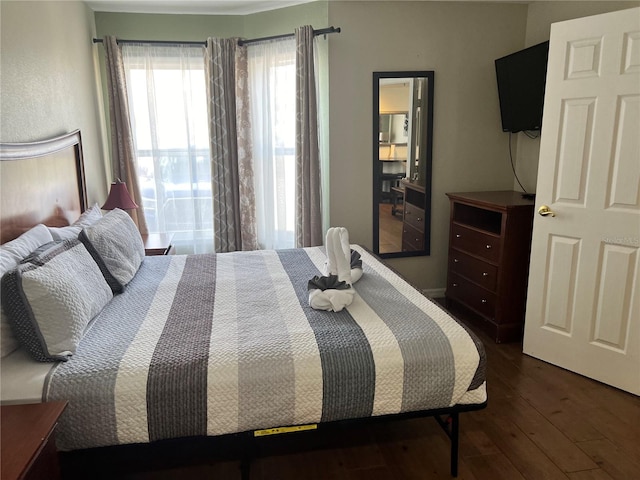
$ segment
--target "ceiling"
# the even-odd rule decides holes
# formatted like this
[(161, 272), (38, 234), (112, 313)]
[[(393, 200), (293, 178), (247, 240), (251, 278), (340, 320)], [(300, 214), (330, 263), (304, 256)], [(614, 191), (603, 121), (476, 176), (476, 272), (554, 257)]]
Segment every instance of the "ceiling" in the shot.
[(315, 0), (85, 0), (85, 2), (93, 11), (110, 12), (141, 13), (187, 14), (232, 15), (243, 15), (261, 12), (310, 2)]
[[(277, 9), (312, 2), (316, 0), (83, 0), (93, 11), (110, 12), (143, 13), (176, 14), (238, 15), (244, 15)], [(515, 3), (530, 3), (530, 0), (465, 0), (469, 1), (485, 1)], [(402, 0), (372, 0), (376, 1), (404, 1)], [(435, 1), (433, 0), (409, 0), (413, 1)], [(459, 0), (437, 0), (441, 1), (461, 1)]]

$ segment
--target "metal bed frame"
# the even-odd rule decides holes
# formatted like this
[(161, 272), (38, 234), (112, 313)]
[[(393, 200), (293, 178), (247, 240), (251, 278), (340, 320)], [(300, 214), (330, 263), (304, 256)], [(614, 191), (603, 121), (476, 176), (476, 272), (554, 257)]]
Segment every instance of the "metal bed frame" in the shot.
[[(118, 445), (59, 453), (64, 478), (86, 478), (87, 471), (113, 475), (129, 473), (147, 464), (150, 469), (165, 468), (164, 464), (159, 467), (158, 462), (168, 462), (167, 469), (185, 465), (184, 458), (177, 462), (170, 457), (183, 454), (194, 464), (212, 459), (211, 451), (219, 452), (214, 458), (222, 457), (240, 461), (241, 479), (249, 480), (252, 461), (261, 457), (260, 448), (263, 442), (269, 442), (269, 437), (288, 434), (295, 435), (312, 435), (351, 425), (365, 425), (433, 416), (450, 440), (450, 472), (452, 477), (457, 477), (458, 471), (460, 413), (475, 411), (485, 409), (487, 402), (480, 404), (460, 405), (439, 409), (343, 420), (307, 425), (290, 426), (208, 437), (192, 437), (160, 440), (148, 443)], [(219, 453), (226, 447), (231, 447), (234, 453), (228, 458)]]

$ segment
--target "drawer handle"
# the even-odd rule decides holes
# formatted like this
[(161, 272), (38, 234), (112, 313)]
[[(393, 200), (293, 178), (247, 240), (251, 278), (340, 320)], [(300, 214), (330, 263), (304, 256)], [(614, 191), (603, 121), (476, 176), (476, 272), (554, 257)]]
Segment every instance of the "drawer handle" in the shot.
[(456, 238), (461, 238), (461, 234), (456, 234)]
[(454, 258), (453, 262), (454, 260), (454, 263), (459, 263), (459, 260), (456, 258)]
[(458, 287), (458, 284), (457, 283), (453, 283), (452, 286), (454, 287)]
[(419, 240), (421, 239), (417, 238), (416, 237), (415, 242), (419, 242)]
[(418, 222), (422, 220), (420, 217), (417, 217), (417, 220)]
[(482, 299), (481, 302), (481, 303), (486, 304), (487, 302), (487, 300), (486, 299)]
[(487, 244), (486, 247), (486, 249), (490, 249), (493, 247), (489, 244)]
[(483, 272), (482, 275), (483, 277), (487, 277), (489, 275), (488, 272)]

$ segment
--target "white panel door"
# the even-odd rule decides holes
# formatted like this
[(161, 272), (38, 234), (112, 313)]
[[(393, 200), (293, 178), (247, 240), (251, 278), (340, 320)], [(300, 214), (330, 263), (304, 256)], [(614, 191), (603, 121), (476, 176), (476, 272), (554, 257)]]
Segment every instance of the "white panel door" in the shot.
[(551, 212), (546, 215), (536, 215), (533, 234), (524, 343), (524, 353), (633, 393), (640, 394), (640, 31), (640, 8), (627, 10), (552, 24), (536, 200), (536, 209), (547, 205)]

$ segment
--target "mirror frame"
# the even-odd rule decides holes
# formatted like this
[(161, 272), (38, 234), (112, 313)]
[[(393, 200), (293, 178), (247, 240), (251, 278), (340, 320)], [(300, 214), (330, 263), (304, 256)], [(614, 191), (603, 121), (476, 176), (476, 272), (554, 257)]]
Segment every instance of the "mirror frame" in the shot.
[[(372, 144), (373, 170), (373, 249), (375, 254), (382, 258), (394, 258), (430, 255), (431, 210), (433, 132), (434, 75), (434, 71), (389, 71), (385, 72), (373, 72), (373, 115)], [(381, 174), (379, 163), (380, 91), (380, 79), (386, 78), (427, 78), (427, 94), (428, 102), (426, 112), (424, 132), (426, 136), (426, 152), (422, 161), (426, 161), (425, 170), (425, 202), (424, 206), (425, 214), (424, 250), (380, 253), (379, 213)]]

